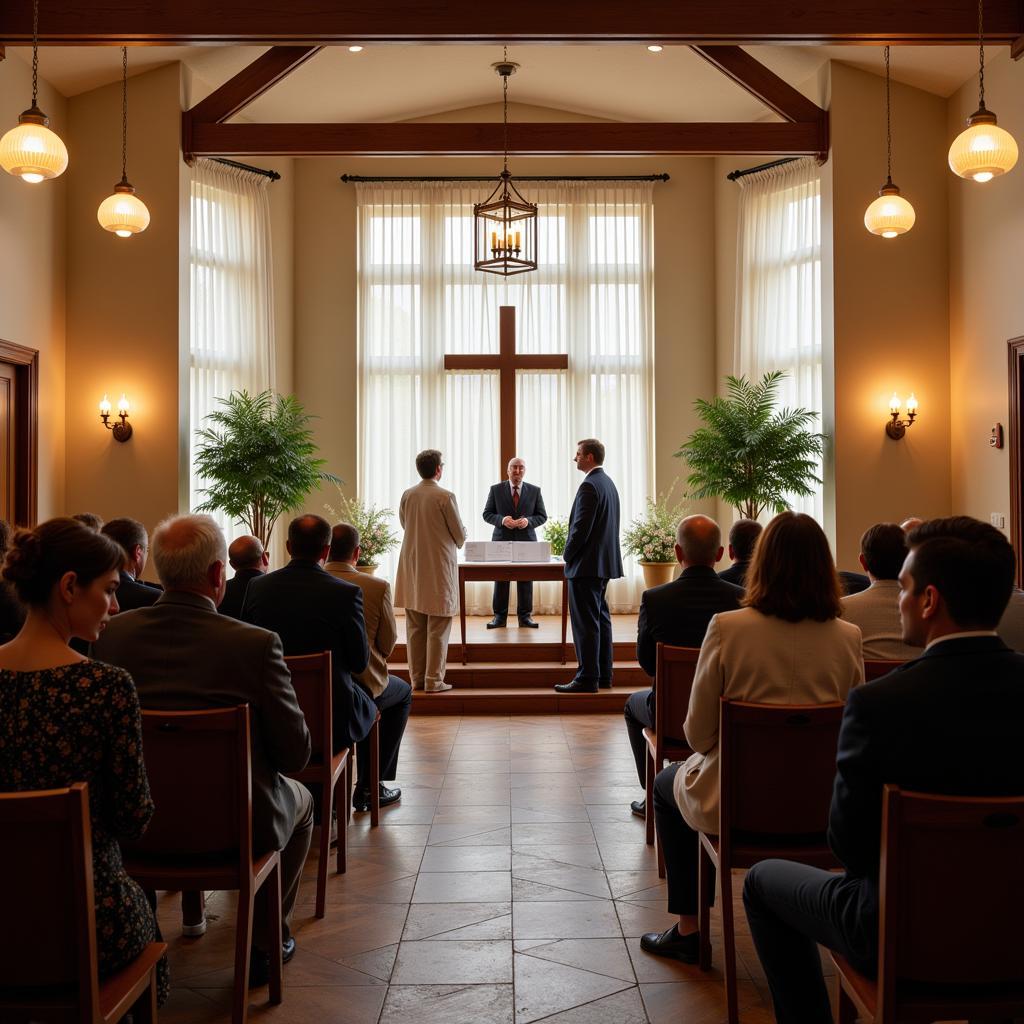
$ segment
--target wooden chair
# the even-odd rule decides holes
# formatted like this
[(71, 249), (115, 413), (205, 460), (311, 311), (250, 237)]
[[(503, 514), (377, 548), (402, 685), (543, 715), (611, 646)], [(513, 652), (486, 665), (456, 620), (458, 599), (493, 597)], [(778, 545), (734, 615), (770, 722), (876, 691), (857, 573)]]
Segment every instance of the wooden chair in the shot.
[(897, 660), (880, 660), (864, 659), (865, 677), (865, 681), (869, 681), (880, 678), (897, 668), (905, 662)]
[(254, 901), (259, 890), (267, 901), (269, 935), (279, 937), (270, 943), (269, 1002), (276, 1005), (282, 1001), (281, 874), (279, 851), (272, 850), (257, 857), (253, 849), (249, 709), (246, 704), (231, 708), (180, 712), (142, 711), (145, 763), (156, 810), (143, 838), (135, 844), (122, 844), (126, 871), (147, 890), (238, 890), (234, 983), (232, 1002), (232, 1024), (244, 1024), (247, 1018), (250, 951), (252, 940)]
[(861, 975), (841, 955), (831, 954), (839, 976), (839, 1024), (851, 1024), (857, 1016), (869, 1024), (984, 1018), (998, 1020), (1024, 1017), (1024, 960), (1020, 932), (1024, 903), (1021, 867), (1024, 862), (1024, 796), (1004, 798), (966, 798), (907, 792), (890, 785), (884, 786), (879, 893), (879, 952), (877, 980)]
[[(700, 652), (700, 648), (684, 648), (658, 643), (656, 649), (656, 674), (654, 682), (655, 702), (655, 721), (653, 729), (644, 729), (643, 735), (647, 745), (645, 820), (647, 845), (654, 845), (656, 838), (653, 799), (653, 787), (655, 776), (664, 766), (666, 760), (683, 760), (693, 752), (683, 739), (672, 736), (682, 736), (684, 722), (686, 718), (696, 665)], [(657, 848), (659, 877), (665, 877), (664, 855), (660, 843)]]
[(135, 961), (101, 982), (98, 977), (91, 835), (87, 783), (74, 783), (70, 788), (0, 794), (0, 880), (0, 898), (6, 923), (0, 931), (0, 1021), (18, 1024), (33, 1021), (114, 1024), (131, 1011), (135, 1024), (156, 1022), (156, 965), (168, 947), (162, 942), (149, 943)]
[(735, 937), (731, 877), (732, 869), (746, 869), (767, 858), (780, 858), (828, 869), (839, 866), (825, 839), (834, 778), (837, 743), (844, 706), (841, 702), (821, 705), (774, 705), (733, 702), (722, 698), (719, 737), (720, 835), (700, 834), (699, 903), (700, 965), (706, 971), (711, 967), (710, 910), (713, 895), (712, 866), (718, 870), (721, 897), (728, 1018), (729, 1024), (738, 1023)]
[(312, 738), (312, 754), (306, 767), (290, 776), (300, 782), (318, 786), (321, 794), (321, 822), (315, 917), (324, 918), (326, 910), (326, 890), (330, 848), (331, 821), (335, 806), (340, 807), (336, 857), (336, 871), (343, 874), (347, 868), (347, 826), (351, 801), (350, 771), (352, 763), (349, 748), (334, 754), (331, 652), (325, 651), (319, 654), (285, 657), (295, 691)]

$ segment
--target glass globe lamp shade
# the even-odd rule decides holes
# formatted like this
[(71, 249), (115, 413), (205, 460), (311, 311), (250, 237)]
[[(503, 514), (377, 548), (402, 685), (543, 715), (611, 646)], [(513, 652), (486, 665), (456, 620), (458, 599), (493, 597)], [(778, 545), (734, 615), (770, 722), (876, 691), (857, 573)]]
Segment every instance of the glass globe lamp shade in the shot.
[(150, 214), (142, 200), (134, 194), (134, 187), (123, 181), (115, 187), (114, 193), (103, 201), (98, 208), (97, 217), (99, 223), (105, 230), (113, 232), (119, 237), (127, 237), (145, 230), (150, 222)]
[(898, 187), (889, 182), (880, 190), (879, 196), (868, 207), (864, 216), (865, 226), (870, 233), (887, 238), (894, 238), (909, 231), (915, 223), (916, 215), (912, 205), (900, 195)]
[(19, 123), (0, 138), (0, 165), (5, 171), (30, 183), (36, 183), (59, 176), (68, 166), (68, 155), (66, 147), (58, 135), (47, 127), (48, 119), (39, 109), (34, 107), (19, 116)]
[(983, 183), (1012, 169), (1018, 160), (1018, 147), (1012, 135), (997, 125), (995, 115), (982, 108), (968, 119), (968, 127), (956, 137), (949, 150), (948, 160), (951, 170), (960, 177)]

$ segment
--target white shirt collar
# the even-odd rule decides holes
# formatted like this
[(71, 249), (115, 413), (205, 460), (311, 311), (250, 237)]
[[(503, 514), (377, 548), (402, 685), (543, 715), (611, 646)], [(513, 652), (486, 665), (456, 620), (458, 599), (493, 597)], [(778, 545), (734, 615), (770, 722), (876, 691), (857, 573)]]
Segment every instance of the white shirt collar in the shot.
[(599, 466), (595, 466), (589, 471), (585, 474), (585, 478), (592, 474), (594, 472), (601, 468), (603, 468)]
[(949, 640), (978, 637), (993, 637), (998, 635), (997, 630), (978, 630), (974, 631), (966, 631), (946, 634), (932, 641), (925, 646), (926, 651), (938, 644)]

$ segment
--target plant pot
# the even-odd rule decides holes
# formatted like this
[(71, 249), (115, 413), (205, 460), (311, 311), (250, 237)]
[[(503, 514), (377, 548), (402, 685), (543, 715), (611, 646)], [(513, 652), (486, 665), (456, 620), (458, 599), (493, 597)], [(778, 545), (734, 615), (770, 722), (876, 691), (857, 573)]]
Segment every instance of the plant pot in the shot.
[(378, 568), (378, 564), (370, 564), (368, 565), (356, 564), (355, 568), (360, 572), (370, 575), (375, 575)]
[(641, 560), (639, 563), (643, 569), (645, 584), (645, 590), (671, 582), (674, 576), (677, 562), (650, 562)]

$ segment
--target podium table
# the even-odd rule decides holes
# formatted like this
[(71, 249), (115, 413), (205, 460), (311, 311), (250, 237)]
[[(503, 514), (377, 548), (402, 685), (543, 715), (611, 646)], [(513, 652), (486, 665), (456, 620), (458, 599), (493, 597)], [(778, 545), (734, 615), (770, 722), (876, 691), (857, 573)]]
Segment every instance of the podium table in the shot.
[(513, 582), (562, 581), (561, 633), (561, 663), (566, 665), (566, 646), (568, 607), (568, 592), (564, 572), (564, 564), (561, 560), (541, 562), (521, 562), (499, 561), (464, 562), (458, 563), (458, 579), (460, 602), (460, 620), (463, 664), (467, 664), (466, 611), (466, 601), (465, 588), (466, 582), (506, 581)]

